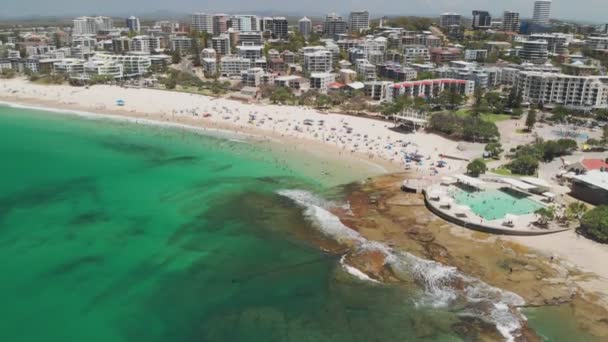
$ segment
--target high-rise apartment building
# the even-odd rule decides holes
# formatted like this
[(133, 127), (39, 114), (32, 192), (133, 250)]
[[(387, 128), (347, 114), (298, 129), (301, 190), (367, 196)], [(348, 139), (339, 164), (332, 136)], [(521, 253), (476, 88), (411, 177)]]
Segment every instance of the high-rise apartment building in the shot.
[(298, 21), (299, 27), (299, 31), (305, 38), (309, 37), (312, 31), (312, 22), (309, 18), (305, 17), (303, 17)]
[(271, 31), (274, 38), (279, 38), (283, 39), (288, 37), (288, 22), (286, 18), (284, 17), (273, 17), (272, 20), (272, 28), (269, 30)]
[(549, 23), (551, 7), (551, 0), (536, 0), (534, 4), (533, 21), (532, 19), (533, 24), (540, 25), (546, 25)]
[(460, 26), (462, 22), (462, 17), (460, 14), (448, 12), (449, 13), (444, 13), (440, 15), (440, 26), (445, 28), (451, 26), (455, 25)]
[(327, 15), (325, 19), (324, 32), (325, 35), (330, 38), (336, 38), (338, 35), (346, 33), (347, 24), (343, 17), (333, 13)]
[(350, 32), (360, 32), (364, 31), (369, 30), (370, 26), (370, 16), (368, 11), (364, 10), (365, 11), (354, 11), (350, 13), (349, 18), (349, 28)]
[(227, 32), (228, 28), (228, 26), (229, 16), (225, 14), (215, 14), (212, 19), (213, 31), (213, 35), (218, 35)]
[(202, 32), (206, 33), (213, 34), (213, 15), (205, 13), (195, 13), (191, 15), (191, 24), (190, 29), (195, 32)]
[(126, 19), (126, 25), (130, 32), (138, 32), (141, 30), (139, 18), (138, 18), (134, 16), (130, 16), (130, 17)]
[(520, 21), (519, 12), (505, 11), (503, 15), (503, 30), (509, 32), (519, 32), (520, 25)]
[(91, 34), (95, 34), (99, 31), (110, 31), (113, 27), (113, 22), (111, 18), (105, 17), (79, 17), (73, 20), (73, 34), (76, 35)]
[(489, 28), (491, 25), (491, 16), (488, 11), (474, 10), (472, 13), (473, 17), (472, 22), (472, 28), (475, 29)]

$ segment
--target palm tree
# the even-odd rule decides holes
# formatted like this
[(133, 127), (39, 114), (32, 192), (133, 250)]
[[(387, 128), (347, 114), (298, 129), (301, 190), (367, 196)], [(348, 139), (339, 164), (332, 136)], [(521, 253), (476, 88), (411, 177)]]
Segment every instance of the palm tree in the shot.
[(580, 202), (573, 202), (568, 205), (567, 212), (567, 216), (572, 219), (576, 219), (576, 220), (580, 221), (588, 209), (588, 208), (584, 203)]
[(549, 221), (553, 220), (555, 217), (555, 211), (553, 207), (544, 207), (535, 211), (535, 214), (539, 217), (537, 221), (538, 225), (544, 226), (548, 225)]

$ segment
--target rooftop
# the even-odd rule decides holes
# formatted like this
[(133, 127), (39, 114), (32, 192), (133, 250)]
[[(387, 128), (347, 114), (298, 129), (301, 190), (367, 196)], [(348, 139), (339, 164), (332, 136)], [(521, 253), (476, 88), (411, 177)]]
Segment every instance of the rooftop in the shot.
[(599, 170), (592, 170), (584, 174), (572, 177), (577, 180), (591, 185), (595, 187), (603, 189), (608, 191), (608, 172), (603, 172)]

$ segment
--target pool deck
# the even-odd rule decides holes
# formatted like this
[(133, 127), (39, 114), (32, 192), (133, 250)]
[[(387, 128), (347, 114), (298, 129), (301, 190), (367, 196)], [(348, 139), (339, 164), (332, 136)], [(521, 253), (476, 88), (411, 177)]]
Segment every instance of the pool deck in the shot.
[(552, 225), (546, 229), (536, 227), (531, 223), (535, 221), (535, 214), (518, 215), (518, 219), (513, 224), (513, 226), (504, 226), (505, 219), (487, 220), (470, 211), (463, 215), (458, 215), (455, 205), (445, 206), (441, 206), (439, 201), (433, 200), (429, 198), (428, 194), (435, 190), (441, 190), (447, 193), (448, 187), (437, 184), (429, 187), (424, 191), (424, 201), (428, 209), (436, 215), (447, 221), (463, 227), (492, 234), (526, 236), (534, 236), (552, 234), (572, 229), (569, 227), (563, 227)]

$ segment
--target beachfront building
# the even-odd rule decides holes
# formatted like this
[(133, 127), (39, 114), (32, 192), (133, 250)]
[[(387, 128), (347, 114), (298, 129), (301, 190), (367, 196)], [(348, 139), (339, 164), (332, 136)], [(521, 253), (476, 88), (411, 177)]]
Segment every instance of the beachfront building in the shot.
[(305, 17), (302, 17), (298, 22), (299, 32), (307, 39), (309, 38), (311, 33), (312, 33), (312, 22), (309, 18)]
[(111, 77), (115, 79), (121, 79), (123, 76), (123, 65), (116, 62), (117, 61), (94, 59), (92, 59), (84, 63), (83, 68), (83, 73), (79, 75), (72, 75), (71, 78), (73, 79), (88, 80), (95, 76), (107, 76)]
[(136, 32), (134, 33), (140, 32), (141, 29), (140, 22), (139, 18), (138, 18), (134, 16), (131, 16), (126, 19), (126, 25), (130, 32)]
[(427, 47), (420, 45), (406, 45), (402, 47), (403, 60), (403, 64), (414, 64), (412, 63), (421, 64), (425, 64), (430, 63), (431, 59), (430, 51)]
[(257, 59), (261, 58), (263, 55), (263, 46), (237, 46), (237, 53), (238, 57), (249, 59), (249, 60), (254, 61)]
[(122, 65), (123, 71), (123, 77), (141, 77), (147, 73), (151, 65), (151, 60), (149, 56), (139, 55), (120, 55), (100, 54), (96, 54), (93, 58), (93, 60), (99, 60)]
[(335, 82), (335, 74), (331, 73), (323, 72), (316, 72), (311, 74), (309, 78), (310, 84), (310, 89), (315, 89), (322, 93), (327, 93), (330, 84)]
[(230, 17), (229, 22), (229, 26), (235, 30), (239, 32), (256, 31), (260, 31), (262, 30), (260, 18), (254, 15), (235, 15)]
[(364, 89), (363, 89), (365, 96), (369, 97), (371, 100), (376, 101), (384, 102), (385, 101), (392, 101), (390, 90), (390, 88), (394, 83), (387, 81), (368, 81), (364, 83)]
[(464, 96), (469, 96), (474, 93), (475, 85), (474, 81), (453, 79), (433, 79), (429, 80), (396, 83), (391, 85), (387, 95), (387, 99), (392, 100), (392, 99), (402, 95), (413, 97), (434, 98), (447, 89), (453, 90)]
[(252, 61), (248, 59), (235, 56), (223, 56), (220, 60), (220, 70), (222, 76), (235, 76), (239, 75), (240, 76), (242, 72), (247, 70), (251, 67)]
[(226, 14), (214, 14), (212, 18), (212, 22), (213, 32), (214, 35), (218, 35), (227, 32), (229, 27), (228, 24), (229, 20), (229, 16)]
[(503, 30), (507, 32), (519, 32), (520, 26), (520, 16), (518, 12), (506, 11), (504, 11), (503, 16), (503, 20), (502, 24), (503, 26)]
[(343, 17), (333, 13), (326, 15), (324, 26), (324, 35), (329, 38), (337, 40), (339, 35), (345, 34), (347, 31), (347, 22), (343, 18)]
[(191, 15), (190, 29), (195, 32), (212, 34), (214, 33), (213, 28), (213, 15), (205, 13), (195, 13)]
[(55, 72), (62, 73), (69, 75), (74, 74), (82, 74), (84, 71), (84, 65), (85, 61), (81, 59), (69, 58), (64, 59), (60, 60), (53, 63), (53, 69)]
[(572, 179), (570, 195), (585, 202), (595, 205), (608, 205), (608, 171), (604, 170), (593, 170), (583, 174), (574, 176)]
[(298, 90), (300, 89), (301, 83), (302, 78), (298, 76), (292, 75), (288, 76), (280, 76), (275, 78), (274, 81), (274, 85), (278, 87), (286, 87), (292, 89)]
[(561, 105), (571, 109), (586, 110), (608, 108), (608, 77), (602, 76), (576, 76), (557, 73), (548, 73), (532, 71), (520, 71), (518, 75), (517, 86), (518, 91), (522, 94), (524, 101), (537, 104), (552, 105)]
[(447, 12), (449, 13), (442, 13), (440, 16), (440, 23), (439, 23), (442, 28), (446, 28), (452, 26), (461, 26), (462, 21), (462, 17), (460, 14)]
[(323, 49), (316, 49), (315, 51), (303, 53), (303, 68), (305, 72), (312, 73), (327, 73), (333, 69), (333, 56), (331, 52), (327, 50)]
[(358, 33), (364, 31), (370, 30), (370, 13), (366, 10), (361, 11), (356, 11), (350, 12), (349, 19), (349, 28), (350, 32)]
[(241, 72), (241, 84), (246, 87), (257, 87), (262, 84), (262, 77), (266, 72), (261, 68), (251, 68)]

